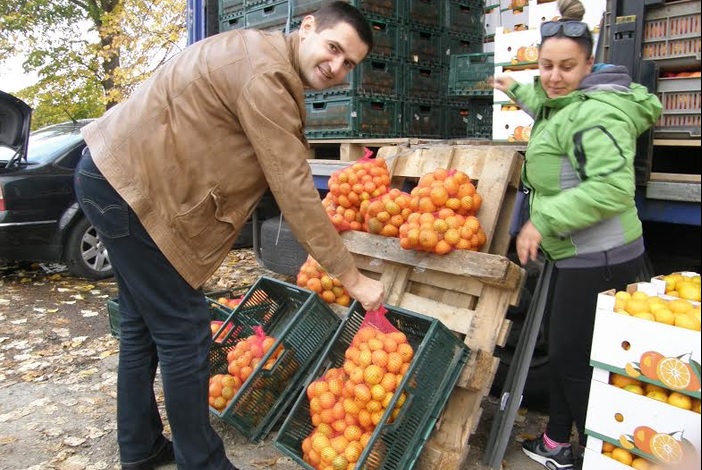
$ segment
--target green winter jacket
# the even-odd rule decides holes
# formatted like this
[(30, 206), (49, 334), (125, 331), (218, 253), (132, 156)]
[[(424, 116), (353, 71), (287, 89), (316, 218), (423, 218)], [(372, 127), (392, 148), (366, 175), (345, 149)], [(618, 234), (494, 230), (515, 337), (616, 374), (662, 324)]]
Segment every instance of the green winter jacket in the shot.
[(634, 201), (635, 189), (634, 157), (637, 137), (656, 122), (662, 110), (660, 101), (643, 86), (633, 83), (624, 66), (596, 65), (577, 90), (565, 96), (549, 99), (536, 78), (534, 85), (514, 84), (508, 93), (535, 121), (526, 151), (525, 164), (522, 173), (523, 184), (530, 190), (530, 219), (543, 238), (541, 248), (550, 259), (559, 260), (589, 253), (604, 252), (639, 239), (642, 235), (642, 228)]

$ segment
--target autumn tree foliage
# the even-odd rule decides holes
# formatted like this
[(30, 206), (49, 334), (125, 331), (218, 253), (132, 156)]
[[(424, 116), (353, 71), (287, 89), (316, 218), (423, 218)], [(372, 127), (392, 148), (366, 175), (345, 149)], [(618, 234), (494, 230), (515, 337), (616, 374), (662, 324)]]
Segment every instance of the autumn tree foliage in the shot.
[(15, 93), (34, 108), (33, 127), (67, 120), (99, 116), (106, 110), (123, 100), (159, 66), (185, 47), (186, 29), (185, 0), (0, 0), (0, 67), (6, 59), (22, 57), (24, 71), (28, 74), (35, 74), (39, 81)]

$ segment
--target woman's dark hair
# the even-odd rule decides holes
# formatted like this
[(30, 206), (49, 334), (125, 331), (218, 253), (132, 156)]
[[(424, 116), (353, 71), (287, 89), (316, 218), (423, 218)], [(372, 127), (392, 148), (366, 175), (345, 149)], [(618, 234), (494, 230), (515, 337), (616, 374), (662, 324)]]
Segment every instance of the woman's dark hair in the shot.
[[(563, 22), (574, 21), (582, 21), (585, 13), (585, 8), (580, 0), (557, 0), (557, 6), (561, 16), (559, 21)], [(593, 52), (594, 40), (591, 31), (586, 27), (583, 34), (577, 37), (565, 33), (565, 28), (560, 28), (557, 33), (546, 37), (542, 35), (542, 39), (540, 47), (547, 40), (554, 37), (561, 38), (568, 38), (579, 44), (586, 54), (586, 58), (590, 58)]]
[(368, 54), (373, 48), (373, 32), (368, 22), (361, 12), (356, 8), (348, 3), (343, 1), (334, 1), (323, 6), (313, 14), (315, 21), (315, 29), (317, 32), (334, 27), (341, 22), (345, 22), (355, 29), (361, 39), (368, 47)]

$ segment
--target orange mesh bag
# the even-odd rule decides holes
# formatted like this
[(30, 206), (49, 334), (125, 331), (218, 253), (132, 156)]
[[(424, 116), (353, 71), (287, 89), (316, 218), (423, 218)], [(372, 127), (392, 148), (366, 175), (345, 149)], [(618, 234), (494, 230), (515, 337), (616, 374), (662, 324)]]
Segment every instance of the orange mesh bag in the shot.
[(348, 230), (363, 230), (364, 218), (360, 212), (363, 201), (369, 201), (387, 192), (390, 184), (390, 177), (386, 162), (381, 158), (372, 158), (372, 152), (367, 148), (364, 157), (342, 169), (333, 172), (328, 181), (328, 193), (323, 200), (323, 204), (334, 225), (339, 231)]

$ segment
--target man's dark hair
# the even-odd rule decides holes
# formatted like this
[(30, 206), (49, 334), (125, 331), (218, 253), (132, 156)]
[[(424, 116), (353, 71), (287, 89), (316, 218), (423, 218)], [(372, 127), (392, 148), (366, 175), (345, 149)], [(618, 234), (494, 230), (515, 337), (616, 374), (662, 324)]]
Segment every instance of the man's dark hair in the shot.
[(362, 13), (355, 7), (344, 1), (335, 1), (324, 5), (313, 14), (317, 32), (336, 26), (339, 22), (345, 22), (355, 29), (361, 39), (368, 47), (368, 54), (373, 48), (373, 32), (368, 22)]

